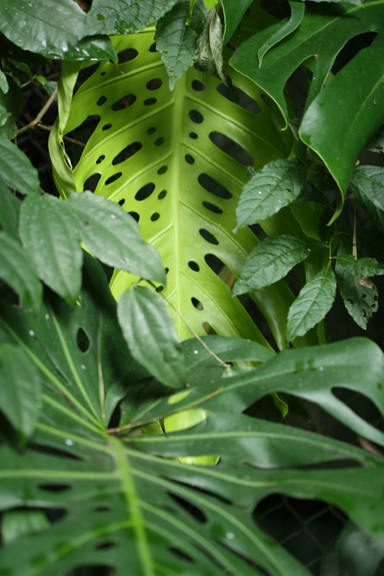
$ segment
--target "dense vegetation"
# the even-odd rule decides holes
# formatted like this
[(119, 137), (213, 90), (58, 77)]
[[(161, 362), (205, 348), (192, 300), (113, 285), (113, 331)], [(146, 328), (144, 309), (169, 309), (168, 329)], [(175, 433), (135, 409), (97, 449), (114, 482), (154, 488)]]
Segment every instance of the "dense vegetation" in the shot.
[[(329, 503), (341, 512), (346, 526), (316, 569), (324, 576), (375, 576), (384, 555), (384, 430), (384, 358), (378, 287), (384, 271), (384, 136), (384, 0), (317, 1), (201, 0), (97, 0), (76, 3), (72, 0), (0, 0), (0, 279), (0, 485), (1, 525), (0, 576), (144, 576), (165, 575), (308, 576), (310, 571), (257, 524), (257, 505), (272, 494)], [(321, 411), (333, 424), (320, 435), (309, 422)], [(49, 149), (53, 180), (41, 167), (41, 157)], [(358, 395), (361, 410), (349, 407), (350, 394)], [(28, 96), (31, 86), (42, 99), (41, 106)], [(48, 148), (41, 147), (41, 133), (50, 132)]]

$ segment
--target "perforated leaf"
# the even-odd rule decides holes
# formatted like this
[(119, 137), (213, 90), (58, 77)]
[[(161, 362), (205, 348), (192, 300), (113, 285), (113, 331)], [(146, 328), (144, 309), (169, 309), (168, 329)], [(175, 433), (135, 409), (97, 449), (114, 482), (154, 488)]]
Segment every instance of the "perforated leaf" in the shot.
[[(260, 96), (260, 91), (241, 75), (232, 74), (232, 79), (241, 98), (241, 106), (216, 78), (192, 68), (178, 81), (173, 92), (169, 91), (167, 73), (158, 53), (153, 50), (154, 31), (149, 29), (141, 33), (113, 39), (121, 61), (119, 70), (107, 61), (102, 62), (96, 71), (79, 89), (71, 102), (68, 96), (76, 79), (73, 68), (65, 67), (60, 96), (68, 116), (63, 115), (52, 132), (50, 144), (54, 162), (57, 184), (62, 194), (66, 195), (69, 186), (80, 191), (88, 188), (94, 180), (98, 180), (95, 192), (120, 204), (139, 221), (140, 232), (158, 251), (168, 272), (164, 293), (197, 333), (202, 334), (211, 327), (220, 334), (245, 337), (266, 343), (238, 300), (230, 298), (230, 287), (246, 256), (256, 243), (254, 235), (247, 229), (233, 236), (235, 207), (247, 174), (246, 166), (253, 163), (258, 169), (271, 159), (283, 157), (289, 151), (271, 120), (273, 112)], [(61, 131), (68, 133), (83, 123), (90, 114), (100, 118), (78, 164), (72, 173), (61, 154)], [(255, 294), (256, 302), (265, 303), (266, 314), (282, 305), (288, 307), (293, 297), (284, 286), (269, 294)], [(140, 279), (116, 270), (110, 285), (116, 298)], [(190, 333), (178, 316), (173, 315), (180, 338), (190, 337)]]

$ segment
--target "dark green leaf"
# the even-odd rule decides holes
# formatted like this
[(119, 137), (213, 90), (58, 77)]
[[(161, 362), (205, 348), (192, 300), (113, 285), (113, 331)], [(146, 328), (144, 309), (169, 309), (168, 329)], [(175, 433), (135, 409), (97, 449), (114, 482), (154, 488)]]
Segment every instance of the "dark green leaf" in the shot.
[(21, 201), (5, 186), (0, 179), (0, 224), (4, 231), (18, 241), (18, 217)]
[(351, 184), (352, 190), (359, 202), (367, 212), (373, 221), (379, 228), (384, 229), (384, 168), (375, 166), (362, 165), (357, 167), (352, 177)]
[(235, 2), (232, 0), (221, 0), (221, 4), (223, 9), (225, 21), (225, 26), (223, 40), (223, 46), (226, 46), (229, 41), (240, 23), (243, 16), (251, 4), (253, 0), (236, 0)]
[[(368, 321), (378, 309), (378, 295), (376, 286), (372, 283), (362, 279), (362, 275), (355, 276), (351, 271), (344, 267), (343, 262), (338, 260), (335, 269), (337, 282), (345, 307), (354, 320), (361, 328), (366, 329)], [(349, 256), (351, 252), (351, 244), (346, 241), (345, 237), (341, 236), (339, 240), (338, 256), (343, 257)]]
[(292, 159), (278, 160), (268, 163), (263, 169), (256, 171), (250, 181), (244, 186), (236, 212), (237, 218), (237, 225), (234, 232), (236, 232), (248, 225), (254, 224), (266, 219), (276, 213), (282, 208), (290, 203), (298, 196), (304, 185), (306, 176), (306, 169), (298, 159)]
[(17, 431), (23, 440), (29, 437), (34, 430), (41, 405), (40, 399), (42, 391), (40, 378), (37, 370), (30, 358), (20, 347), (7, 343), (0, 346), (0, 379), (1, 383), (0, 392), (0, 409), (12, 425)]
[(20, 87), (12, 77), (8, 76), (9, 89), (6, 94), (0, 93), (0, 105), (4, 107), (6, 111), (11, 112), (15, 116), (19, 114), (23, 110), (24, 106), (24, 95)]
[(198, 0), (194, 6), (190, 24), (186, 25), (187, 20), (189, 16), (190, 5), (189, 0), (178, 0), (177, 4), (158, 23), (155, 37), (157, 50), (160, 52), (169, 77), (169, 86), (171, 91), (180, 77), (193, 63), (193, 57), (195, 53), (197, 37), (197, 32), (201, 32), (207, 12), (202, 1)]
[(173, 8), (178, 0), (146, 0), (145, 2), (134, 0), (94, 0), (90, 11), (88, 15), (86, 24), (81, 35), (84, 36), (99, 34), (116, 34), (123, 35), (134, 32), (137, 32), (155, 23), (163, 16)]
[(328, 551), (323, 559), (321, 569), (321, 576), (362, 576), (374, 576), (379, 564), (384, 556), (384, 547), (370, 535), (360, 529), (351, 522), (349, 522), (343, 532), (339, 539), (332, 548)]
[(384, 275), (384, 265), (379, 263), (376, 259), (372, 258), (365, 258), (355, 259), (352, 254), (347, 254), (343, 255), (339, 255), (335, 257), (337, 261), (346, 271), (355, 276), (369, 276)]
[(321, 242), (304, 237), (298, 237), (286, 235), (280, 235), (268, 238), (258, 244), (251, 252), (241, 270), (233, 289), (232, 294), (237, 295), (260, 289), (270, 285), (284, 277), (295, 265), (304, 260), (310, 255), (311, 251), (325, 246)]
[(79, 36), (85, 36), (83, 29), (88, 17), (73, 0), (34, 0), (33, 4), (22, 0), (14, 0), (10, 2), (6, 0), (0, 0), (0, 28), (10, 41), (25, 50), (29, 50), (53, 59), (60, 59), (72, 61), (77, 60), (87, 60), (108, 58), (113, 60), (117, 59), (116, 53), (108, 39), (104, 37), (79, 40)]
[(19, 242), (5, 233), (7, 232), (0, 232), (0, 276), (20, 297), (24, 304), (37, 310), (40, 306), (42, 298), (42, 285), (38, 278), (36, 268), (26, 251), (22, 249)]
[(20, 63), (22, 67), (24, 63), (29, 64), (35, 64), (46, 65), (47, 61), (44, 57), (39, 54), (23, 49), (12, 42), (8, 39), (5, 35), (1, 34), (0, 39), (0, 53), (2, 58), (6, 58), (12, 61), (12, 65), (15, 61)]
[(286, 19), (281, 22), (280, 26), (260, 48), (258, 52), (259, 66), (261, 67), (264, 56), (270, 49), (297, 29), (303, 18), (305, 10), (305, 6), (304, 2), (300, 4), (299, 2), (290, 0), (289, 2), (291, 9), (291, 15), (289, 19)]
[(224, 63), (223, 58), (222, 25), (216, 7), (210, 10), (205, 21), (204, 27), (196, 43), (196, 51), (194, 57), (194, 61), (205, 69), (211, 74), (221, 79), (226, 86), (231, 87), (231, 80), (223, 73), (223, 67)]
[(163, 385), (179, 388), (184, 384), (186, 376), (184, 356), (181, 349), (174, 324), (169, 311), (159, 295), (148, 288), (138, 286), (123, 293), (119, 300), (118, 307), (118, 317), (120, 325), (133, 357), (156, 377)]
[(6, 138), (0, 138), (0, 171), (3, 182), (9, 187), (17, 190), (23, 194), (28, 194), (39, 193), (40, 189), (39, 177), (37, 171), (32, 165), (30, 161), (24, 153), (14, 144)]
[(21, 536), (34, 533), (49, 528), (50, 525), (45, 514), (41, 511), (37, 510), (13, 510), (4, 513), (2, 517), (1, 530), (2, 539), (5, 544), (8, 544), (15, 540)]
[(366, 144), (365, 149), (376, 153), (380, 153), (384, 152), (384, 126), (381, 126), (374, 134), (370, 139), (368, 143)]
[(7, 93), (9, 88), (7, 78), (7, 77), (0, 69), (0, 90), (5, 94)]
[[(382, 81), (384, 74), (384, 38), (378, 35), (370, 46), (360, 51), (350, 63), (326, 86), (322, 92), (309, 107), (303, 119), (300, 131), (301, 140), (320, 156), (336, 181), (342, 194), (342, 198), (331, 222), (338, 216), (342, 209), (345, 195), (349, 185), (359, 155), (370, 135), (381, 126), (384, 120), (384, 85)], [(359, 82), (355, 82), (358, 76)]]
[(291, 341), (298, 336), (302, 336), (322, 320), (331, 308), (336, 294), (336, 279), (332, 268), (329, 261), (316, 275), (313, 279), (304, 286), (300, 292), (298, 297), (291, 306), (288, 314), (287, 341)]
[(111, 201), (107, 200), (102, 196), (95, 195), (90, 192), (70, 194), (65, 204), (72, 209), (81, 219), (81, 231), (82, 241), (91, 252), (104, 263), (122, 270), (126, 270), (146, 279), (150, 279), (165, 283), (165, 274), (160, 257), (154, 248), (145, 242), (139, 234), (139, 229), (136, 221), (118, 205)]
[(79, 221), (66, 204), (54, 197), (49, 195), (38, 196), (34, 195), (25, 199), (21, 206), (20, 215), (19, 232), (22, 243), (36, 265), (39, 277), (53, 290), (67, 301), (70, 306), (74, 305), (81, 288), (81, 270), (83, 259), (83, 252), (80, 244)]
[(0, 138), (5, 138), (10, 140), (16, 136), (17, 132), (17, 127), (15, 122), (15, 118), (12, 113), (7, 111), (5, 107), (0, 104)]

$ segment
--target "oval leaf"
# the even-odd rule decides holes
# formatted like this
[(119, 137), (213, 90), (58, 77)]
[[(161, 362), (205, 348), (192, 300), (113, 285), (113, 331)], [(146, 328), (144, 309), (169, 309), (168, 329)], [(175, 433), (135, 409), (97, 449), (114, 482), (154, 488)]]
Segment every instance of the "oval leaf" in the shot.
[(133, 357), (150, 371), (152, 375), (165, 385), (173, 387), (181, 387), (185, 381), (185, 360), (170, 313), (161, 298), (150, 289), (138, 286), (125, 292), (120, 298), (118, 305), (118, 320)]
[(28, 194), (39, 193), (40, 189), (39, 177), (37, 171), (28, 158), (13, 142), (3, 137), (0, 140), (0, 170), (3, 182), (9, 187), (17, 190), (23, 194)]

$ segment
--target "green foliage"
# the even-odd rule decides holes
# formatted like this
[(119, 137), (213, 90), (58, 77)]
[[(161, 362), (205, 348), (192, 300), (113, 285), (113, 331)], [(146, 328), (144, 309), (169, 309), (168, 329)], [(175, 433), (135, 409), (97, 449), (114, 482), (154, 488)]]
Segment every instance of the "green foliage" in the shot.
[[(269, 3), (279, 19), (263, 11), (260, 0), (156, 0), (94, 0), (88, 14), (71, 0), (0, 3), (0, 278), (0, 576), (95, 576), (156, 575), (309, 576), (310, 570), (257, 523), (259, 503), (273, 494), (328, 503), (349, 517), (345, 528), (321, 560), (323, 576), (375, 575), (384, 556), (383, 430), (373, 420), (384, 417), (384, 355), (377, 343), (361, 336), (375, 320), (384, 270), (383, 65), (383, 0), (313, 2), (289, 1), (290, 15), (276, 2)], [(46, 110), (18, 131), (20, 111), (31, 106), (27, 91), (33, 82), (51, 96), (45, 106), (54, 105), (57, 88), (59, 114), (50, 134), (49, 149), (60, 200), (20, 144), (22, 135), (38, 126)], [(356, 325), (354, 337), (330, 342), (344, 306)], [(353, 395), (372, 404), (369, 418), (342, 400)], [(63, 60), (60, 81), (48, 74), (52, 59)], [(331, 428), (315, 431), (318, 414)], [(82, 154), (72, 148), (85, 138)]]

